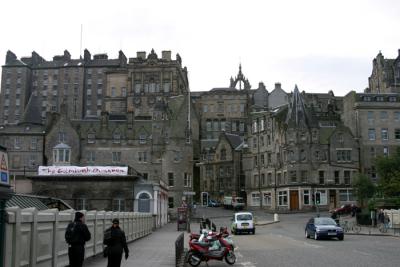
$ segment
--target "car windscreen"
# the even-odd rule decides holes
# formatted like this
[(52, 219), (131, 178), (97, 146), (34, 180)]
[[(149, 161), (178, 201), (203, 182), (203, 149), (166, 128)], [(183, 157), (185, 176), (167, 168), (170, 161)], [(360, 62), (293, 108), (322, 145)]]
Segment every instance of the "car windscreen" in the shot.
[(248, 214), (240, 214), (238, 215), (237, 216), (237, 220), (239, 221), (252, 220), (252, 215)]
[(315, 225), (336, 225), (336, 223), (333, 219), (329, 218), (315, 218)]

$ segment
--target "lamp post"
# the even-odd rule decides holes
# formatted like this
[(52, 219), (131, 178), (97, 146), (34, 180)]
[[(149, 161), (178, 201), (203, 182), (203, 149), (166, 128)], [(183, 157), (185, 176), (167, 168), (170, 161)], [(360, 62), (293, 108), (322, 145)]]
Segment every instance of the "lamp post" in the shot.
[(256, 129), (255, 129), (257, 133), (257, 159), (256, 164), (257, 162), (258, 176), (258, 181), (259, 199), (260, 209), (262, 209), (262, 201), (261, 182), (261, 173), (260, 150), (260, 130), (259, 117), (257, 117), (256, 124)]

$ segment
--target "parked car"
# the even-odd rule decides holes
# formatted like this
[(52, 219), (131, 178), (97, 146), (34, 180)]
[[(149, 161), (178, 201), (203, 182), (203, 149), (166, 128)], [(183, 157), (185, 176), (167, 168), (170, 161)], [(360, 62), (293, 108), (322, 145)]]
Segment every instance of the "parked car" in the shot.
[(308, 238), (312, 237), (316, 240), (323, 238), (338, 238), (339, 240), (343, 240), (344, 238), (344, 232), (342, 227), (338, 226), (338, 225), (332, 218), (326, 217), (314, 217), (309, 220), (306, 225), (305, 230), (305, 234), (306, 238)]
[(332, 210), (330, 210), (330, 213), (335, 213), (339, 215), (346, 214), (351, 214), (354, 208), (355, 212), (359, 212), (362, 210), (359, 207), (354, 204), (345, 204), (338, 208), (336, 208)]
[(208, 203), (208, 207), (219, 207), (220, 205), (220, 203), (218, 201), (210, 199)]
[(251, 212), (239, 212), (234, 214), (232, 221), (231, 228), (231, 233), (233, 234), (237, 234), (243, 232), (245, 232), (255, 234), (255, 227), (254, 218)]

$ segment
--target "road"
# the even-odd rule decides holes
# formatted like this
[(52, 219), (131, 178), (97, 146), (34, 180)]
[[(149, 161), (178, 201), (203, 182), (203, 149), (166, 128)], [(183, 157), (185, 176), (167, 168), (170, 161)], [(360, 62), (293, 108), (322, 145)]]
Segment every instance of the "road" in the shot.
[[(237, 248), (236, 252), (237, 258), (236, 266), (244, 266), (248, 267), (259, 266), (321, 266), (325, 267), (334, 266), (399, 266), (400, 260), (400, 237), (380, 236), (345, 235), (344, 241), (333, 240), (320, 240), (306, 239), (304, 235), (304, 227), (307, 220), (315, 214), (309, 213), (302, 213), (300, 214), (280, 214), (280, 223), (262, 226), (258, 226), (255, 235), (235, 235), (233, 238)], [(209, 208), (197, 210), (206, 216), (208, 214), (214, 217), (220, 217), (212, 219), (218, 227), (231, 224), (229, 216), (233, 211), (227, 211), (220, 208)], [(257, 211), (255, 214), (259, 220), (272, 220), (272, 215)], [(209, 267), (227, 266), (226, 262), (210, 261)], [(195, 226), (192, 229), (192, 231), (199, 229)], [(203, 262), (201, 266), (206, 266)]]

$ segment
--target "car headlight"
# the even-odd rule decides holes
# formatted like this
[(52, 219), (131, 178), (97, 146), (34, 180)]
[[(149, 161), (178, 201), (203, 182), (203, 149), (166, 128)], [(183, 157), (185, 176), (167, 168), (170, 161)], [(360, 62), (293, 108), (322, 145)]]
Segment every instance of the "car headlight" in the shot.
[(321, 230), (322, 229), (316, 228), (316, 232), (320, 232)]

